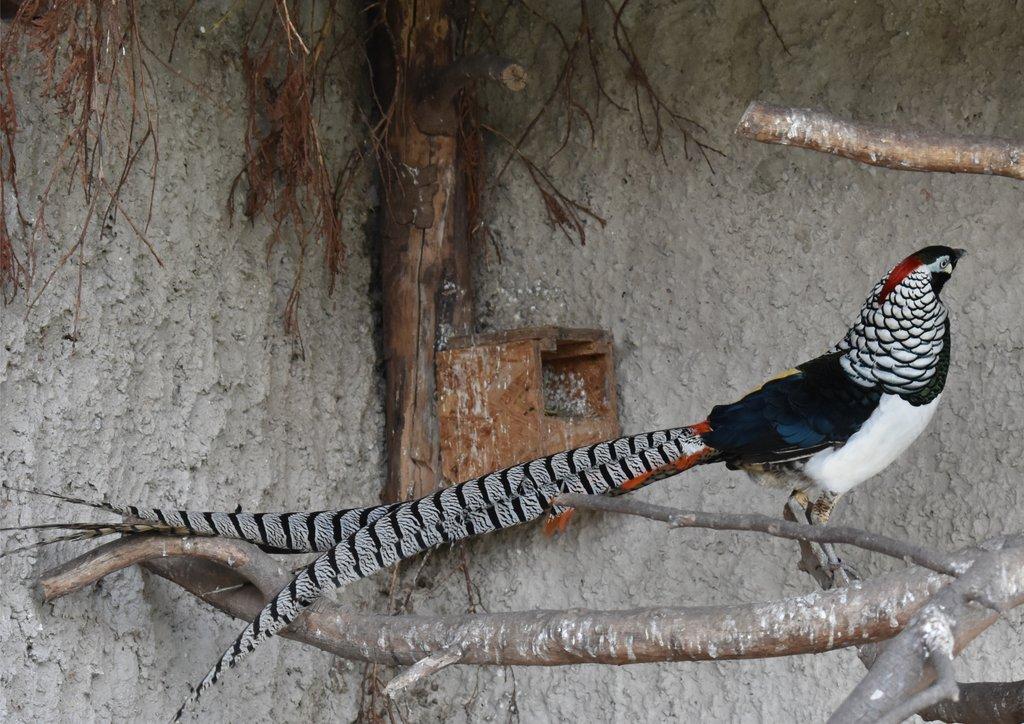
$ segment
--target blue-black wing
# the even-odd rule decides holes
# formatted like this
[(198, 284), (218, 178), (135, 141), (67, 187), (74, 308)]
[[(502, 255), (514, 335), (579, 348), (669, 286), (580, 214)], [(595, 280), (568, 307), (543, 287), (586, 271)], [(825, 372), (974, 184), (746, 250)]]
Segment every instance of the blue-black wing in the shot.
[(879, 405), (881, 390), (858, 386), (847, 377), (839, 363), (840, 353), (836, 352), (812, 360), (771, 381), (734, 403), (714, 407), (708, 418), (711, 431), (703, 435), (704, 441), (718, 452), (718, 457), (731, 467), (804, 457), (829, 446), (842, 444), (856, 432)]

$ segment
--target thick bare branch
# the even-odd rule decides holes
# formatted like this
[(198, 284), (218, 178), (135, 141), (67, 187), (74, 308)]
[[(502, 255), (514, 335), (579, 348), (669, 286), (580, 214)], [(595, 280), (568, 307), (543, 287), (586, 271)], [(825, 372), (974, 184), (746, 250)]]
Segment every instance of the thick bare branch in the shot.
[[(283, 635), (346, 658), (413, 667), (393, 682), (394, 692), (452, 664), (549, 666), (585, 663), (615, 664), (770, 657), (820, 652), (853, 645), (872, 650), (871, 670), (836, 714), (835, 721), (885, 720), (927, 705), (926, 717), (948, 721), (1016, 721), (1024, 700), (1020, 684), (987, 683), (955, 685), (947, 662), (1005, 610), (1024, 603), (1024, 549), (1019, 538), (1013, 538), (949, 557), (954, 567), (968, 569), (954, 580), (922, 569), (890, 574), (841, 589), (765, 603), (715, 607), (670, 607), (612, 611), (539, 611), (457, 616), (381, 616), (353, 614), (336, 606), (320, 605), (299, 618)], [(110, 573), (138, 562), (218, 608), (248, 621), (272, 594), (288, 583), (292, 574), (255, 546), (230, 539), (133, 536), (104, 545), (44, 575), (41, 584), (47, 600), (79, 590)], [(587, 507), (633, 513), (675, 524), (762, 532), (805, 540), (804, 526), (778, 528), (780, 521), (676, 511), (629, 501), (610, 500), (611, 506), (591, 505)], [(939, 647), (933, 634), (938, 610), (952, 643)], [(853, 537), (833, 527), (833, 535), (813, 541), (850, 542)], [(912, 560), (917, 553), (897, 549), (885, 552)], [(905, 626), (909, 628), (881, 647), (861, 646), (891, 638)], [(583, 507), (584, 502), (569, 497), (561, 502)], [(937, 702), (959, 693), (961, 700)], [(873, 551), (882, 544), (867, 541)]]
[(732, 514), (682, 510), (650, 504), (632, 499), (577, 495), (563, 495), (557, 501), (560, 505), (633, 515), (660, 521), (675, 527), (759, 532), (777, 537), (814, 543), (846, 544), (911, 562), (947, 575), (956, 576), (964, 570), (964, 564), (956, 557), (932, 551), (920, 546), (850, 527), (838, 526), (815, 526), (793, 522), (758, 514)]
[[(1015, 724), (1024, 720), (1024, 681), (1009, 682), (985, 682), (957, 683), (957, 695), (926, 707), (917, 712), (924, 720), (968, 724)], [(825, 591), (833, 586), (833, 581), (822, 569), (816, 554), (809, 543), (800, 540), (801, 556), (797, 568), (809, 573)], [(871, 669), (887, 642), (879, 642), (858, 646), (858, 655), (866, 669)], [(977, 553), (977, 549), (958, 553), (966, 561)], [(796, 520), (794, 511), (786, 508), (787, 520)], [(998, 611), (1001, 606), (986, 600), (986, 605)], [(975, 591), (973, 595), (977, 597), (980, 593)]]
[(1013, 682), (979, 682), (959, 684), (959, 696), (956, 701), (948, 700), (922, 710), (918, 714), (926, 721), (959, 722), (965, 724), (1015, 724), (1024, 721), (1024, 680)]
[[(950, 555), (937, 554), (921, 547), (856, 529), (833, 526), (819, 527), (779, 520), (768, 516), (744, 514), (720, 514), (672, 509), (629, 499), (565, 495), (557, 501), (562, 505), (635, 515), (661, 521), (673, 526), (761, 532), (806, 543), (842, 543), (916, 562), (929, 568), (937, 566), (952, 573), (961, 573), (970, 568), (977, 555), (992, 555), (977, 549)], [(923, 714), (942, 721), (973, 721), (980, 722), (1021, 721), (1019, 715), (1024, 709), (1024, 682), (1000, 683), (957, 684), (950, 665), (952, 650), (944, 654), (936, 644), (934, 632), (939, 629), (948, 630), (947, 618), (937, 619), (933, 610), (927, 617), (920, 614), (915, 634), (921, 642), (920, 648), (909, 653), (935, 671), (940, 670), (945, 673), (918, 691), (912, 691), (903, 699), (895, 698), (888, 711), (881, 705), (870, 715), (881, 721), (901, 721), (921, 709), (926, 709)], [(984, 576), (999, 574), (988, 568), (983, 574), (976, 573), (959, 591), (963, 605), (994, 614), (984, 627), (991, 624), (1000, 610), (1007, 610), (1018, 604), (1015, 599)], [(872, 645), (862, 646), (862, 658), (869, 669), (876, 663), (887, 644)], [(814, 555), (803, 549), (802, 566), (807, 567), (807, 558)], [(1001, 545), (1007, 549), (1020, 542), (1012, 539)], [(822, 578), (814, 576), (824, 588), (827, 584)], [(909, 630), (901, 634), (901, 638), (912, 634)], [(809, 570), (812, 576), (819, 571)]]
[(936, 680), (925, 689), (911, 696), (879, 720), (881, 724), (898, 724), (911, 717), (920, 710), (947, 700), (957, 700), (959, 692), (952, 665), (954, 642), (951, 622), (940, 610), (929, 605), (921, 618), (921, 630), (924, 652), (936, 673)]
[(291, 575), (271, 557), (251, 555), (244, 547), (256, 549), (241, 541), (196, 537), (140, 536), (123, 538), (97, 547), (78, 557), (44, 573), (40, 580), (44, 600), (48, 602), (77, 591), (114, 572), (134, 565), (172, 557), (182, 557), (193, 562), (205, 561), (217, 564), (224, 569), (216, 581), (210, 581), (208, 586), (198, 586), (192, 592), (205, 599), (208, 593), (217, 588), (227, 589), (239, 583), (255, 585), (263, 597), (269, 597), (290, 581)]
[(803, 108), (782, 107), (754, 100), (744, 113), (736, 129), (737, 136), (761, 142), (795, 146), (845, 157), (865, 164), (900, 170), (999, 175), (1024, 181), (1024, 144), (1006, 139), (898, 129), (877, 124), (861, 123), (839, 118), (827, 112)]
[[(709, 607), (666, 607), (613, 611), (581, 610), (520, 612), (447, 616), (380, 616), (355, 614), (337, 606), (319, 605), (299, 618), (283, 635), (350, 659), (409, 666), (437, 652), (462, 647), (461, 663), (480, 665), (559, 665), (589, 663), (621, 664), (666, 661), (755, 658), (814, 653), (892, 637), (947, 579), (931, 571), (909, 570), (872, 579), (850, 588), (792, 597), (773, 602)], [(228, 539), (134, 536), (106, 544), (44, 575), (42, 585), (49, 599), (70, 593), (138, 561), (223, 611), (249, 621), (270, 595), (290, 581), (290, 575), (267, 554), (247, 543)]]
[(1008, 541), (998, 549), (978, 552), (968, 570), (939, 591), (903, 632), (884, 646), (864, 678), (829, 720), (836, 724), (878, 720), (933, 684), (939, 675), (933, 662), (924, 656), (930, 623), (936, 614), (943, 616), (949, 623), (953, 639), (952, 652), (956, 655), (1000, 616), (999, 610), (978, 603), (979, 596), (1005, 610), (1024, 604), (1024, 549), (1015, 541)]

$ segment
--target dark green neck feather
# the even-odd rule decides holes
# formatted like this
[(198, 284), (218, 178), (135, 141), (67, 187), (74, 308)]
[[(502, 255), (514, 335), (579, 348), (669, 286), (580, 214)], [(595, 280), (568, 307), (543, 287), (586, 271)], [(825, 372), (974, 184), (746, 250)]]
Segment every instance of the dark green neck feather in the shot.
[(949, 320), (946, 320), (943, 338), (943, 347), (938, 360), (935, 373), (927, 386), (920, 390), (913, 393), (901, 395), (903, 399), (916, 407), (930, 403), (943, 391), (950, 364), (951, 337)]

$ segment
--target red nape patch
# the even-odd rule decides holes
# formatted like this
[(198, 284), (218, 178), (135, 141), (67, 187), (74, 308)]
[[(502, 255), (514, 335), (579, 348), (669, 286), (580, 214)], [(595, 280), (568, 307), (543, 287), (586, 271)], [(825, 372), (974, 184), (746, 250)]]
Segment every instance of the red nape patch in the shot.
[(915, 255), (911, 255), (895, 266), (889, 274), (883, 287), (879, 293), (876, 302), (880, 305), (885, 301), (892, 292), (905, 278), (919, 267), (922, 263), (920, 259)]

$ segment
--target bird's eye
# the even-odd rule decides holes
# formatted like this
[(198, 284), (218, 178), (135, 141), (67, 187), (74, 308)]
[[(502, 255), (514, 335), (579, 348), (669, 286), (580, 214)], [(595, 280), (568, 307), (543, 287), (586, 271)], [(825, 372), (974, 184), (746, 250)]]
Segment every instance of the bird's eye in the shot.
[(941, 268), (944, 273), (951, 274), (953, 270), (953, 266), (951, 262), (947, 261)]

